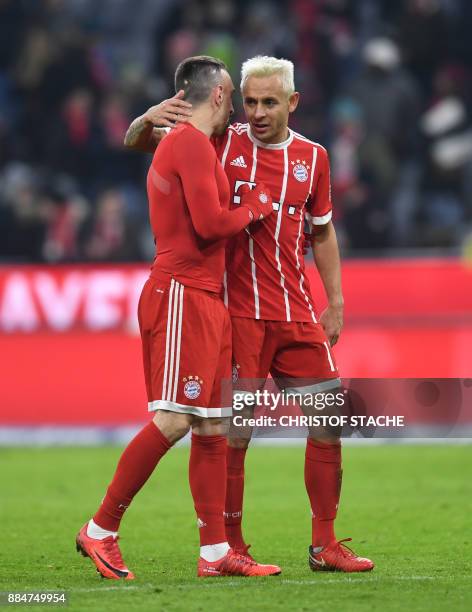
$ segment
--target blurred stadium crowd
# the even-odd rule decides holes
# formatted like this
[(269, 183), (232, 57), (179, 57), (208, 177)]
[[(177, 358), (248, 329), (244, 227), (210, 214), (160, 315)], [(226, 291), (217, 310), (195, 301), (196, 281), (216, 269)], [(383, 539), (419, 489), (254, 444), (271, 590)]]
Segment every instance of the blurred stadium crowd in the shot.
[[(130, 120), (153, 104), (173, 94), (172, 80), (176, 64), (186, 56), (203, 53), (217, 56), (227, 63), (238, 87), (240, 62), (257, 54), (279, 55), (295, 61), (297, 89), (302, 93), (301, 103), (291, 122), (292, 128), (329, 147), (337, 228), (344, 253), (411, 247), (458, 247), (470, 230), (472, 214), (472, 124), (471, 120), (472, 4), (469, 0), (289, 0), (255, 2), (235, 0), (0, 0), (0, 260), (43, 262), (151, 260), (154, 247), (148, 228), (145, 178), (149, 157), (124, 151), (122, 141)], [(238, 94), (235, 120), (244, 120)]]

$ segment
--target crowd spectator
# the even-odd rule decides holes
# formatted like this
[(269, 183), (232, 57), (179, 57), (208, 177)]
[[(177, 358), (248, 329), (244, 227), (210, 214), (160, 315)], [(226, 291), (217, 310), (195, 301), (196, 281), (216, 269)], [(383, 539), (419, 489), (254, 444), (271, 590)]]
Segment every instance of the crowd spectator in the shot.
[[(122, 139), (131, 119), (159, 100), (172, 95), (174, 66), (186, 56), (203, 53), (222, 57), (238, 84), (240, 62), (258, 53), (287, 57), (295, 62), (297, 87), (302, 93), (300, 106), (293, 118), (293, 128), (329, 147), (337, 223), (344, 252), (434, 246), (459, 247), (472, 218), (472, 121), (470, 116), (472, 51), (469, 43), (472, 9), (469, 0), (266, 0), (256, 3), (244, 0), (140, 0), (138, 9), (135, 0), (37, 0), (0, 0), (0, 260), (5, 261), (99, 261), (148, 260), (152, 255), (152, 241), (148, 233), (145, 178), (149, 158), (123, 150)], [(236, 120), (244, 118), (236, 95)]]

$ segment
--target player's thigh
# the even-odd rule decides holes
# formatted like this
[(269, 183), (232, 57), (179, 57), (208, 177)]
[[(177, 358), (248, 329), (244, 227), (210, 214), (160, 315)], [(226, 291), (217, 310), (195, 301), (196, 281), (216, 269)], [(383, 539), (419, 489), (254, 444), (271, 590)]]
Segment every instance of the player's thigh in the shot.
[(234, 389), (253, 391), (262, 388), (269, 373), (275, 347), (270, 336), (266, 332), (266, 321), (240, 317), (231, 317), (232, 331), (232, 357), (233, 365), (232, 376)]
[(141, 340), (144, 373), (148, 402), (152, 402), (156, 394), (156, 388), (162, 379), (163, 368), (162, 355), (165, 349), (167, 318), (171, 296), (171, 288), (169, 284), (159, 282), (149, 277), (142, 290), (138, 306), (138, 317)]
[(280, 333), (281, 341), (271, 371), (273, 377), (298, 406), (304, 415), (317, 418), (309, 428), (309, 437), (324, 442), (334, 442), (341, 434), (341, 418), (344, 408), (344, 397), (341, 390), (341, 382), (334, 355), (322, 326), (314, 323), (283, 324)]
[(294, 402), (306, 416), (314, 416), (318, 418), (315, 424), (308, 429), (310, 437), (327, 442), (336, 440), (341, 433), (340, 420), (344, 404), (340, 399), (341, 383), (334, 356), (321, 324), (297, 323), (287, 324), (283, 323), (279, 329), (280, 343), (270, 372), (278, 386), (283, 389), (287, 395), (291, 395)]
[(237, 427), (233, 418), (231, 421), (228, 436), (228, 446), (239, 448), (247, 448), (252, 437), (253, 427), (245, 424), (254, 416), (255, 403), (247, 404), (245, 400), (247, 394), (251, 396), (257, 391), (264, 387), (269, 372), (275, 349), (275, 345), (271, 336), (266, 333), (267, 321), (240, 317), (231, 317), (233, 345), (232, 351), (233, 367), (232, 373), (233, 389), (233, 416), (239, 416)]
[[(203, 417), (208, 416), (215, 377), (220, 358), (220, 345), (223, 318), (228, 315), (221, 299), (215, 294), (182, 285), (172, 280), (166, 311), (155, 322), (151, 337), (151, 362), (152, 366), (150, 410), (165, 410)], [(230, 364), (230, 355), (228, 351), (227, 357), (229, 370)], [(222, 414), (211, 411), (216, 417)]]
[(297, 388), (303, 393), (319, 392), (333, 388), (339, 383), (339, 374), (334, 355), (321, 325), (307, 322), (283, 323), (273, 324), (272, 334), (278, 338), (277, 348), (271, 366), (271, 373), (274, 378), (279, 380), (283, 386)]
[(218, 352), (218, 359), (215, 365), (213, 384), (209, 402), (209, 406), (213, 408), (223, 407), (231, 409), (232, 403), (232, 330), (231, 323), (228, 311), (223, 307), (222, 311), (217, 315), (220, 319), (219, 347)]
[(169, 362), (167, 372), (168, 383), (166, 391), (168, 400), (193, 408), (192, 413), (200, 417), (214, 416), (218, 417), (225, 416), (221, 411), (221, 397), (217, 397), (215, 386), (219, 386), (223, 377), (230, 378), (231, 362), (231, 334), (228, 314), (223, 302), (218, 295), (185, 286), (183, 294), (183, 307), (182, 320), (177, 322), (176, 334), (171, 333), (171, 346), (175, 335), (175, 350), (169, 350)]
[(229, 420), (232, 410), (231, 352), (232, 347), (231, 326), (229, 314), (223, 303), (219, 302), (215, 307), (212, 317), (213, 324), (217, 332), (219, 341), (215, 345), (215, 354), (217, 359), (214, 365), (213, 379), (207, 413), (204, 418), (196, 418), (191, 429), (199, 435), (226, 435), (229, 427)]

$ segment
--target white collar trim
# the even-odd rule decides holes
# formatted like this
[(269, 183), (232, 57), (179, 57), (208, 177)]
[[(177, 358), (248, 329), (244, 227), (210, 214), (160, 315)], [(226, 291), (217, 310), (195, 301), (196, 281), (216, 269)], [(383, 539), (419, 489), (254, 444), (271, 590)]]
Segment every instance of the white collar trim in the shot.
[(267, 149), (278, 150), (283, 149), (289, 146), (292, 142), (294, 138), (294, 134), (289, 127), (289, 134), (288, 138), (284, 141), (280, 143), (272, 144), (267, 144), (259, 140), (252, 134), (251, 129), (249, 123), (247, 132), (248, 136), (252, 143), (259, 147)]

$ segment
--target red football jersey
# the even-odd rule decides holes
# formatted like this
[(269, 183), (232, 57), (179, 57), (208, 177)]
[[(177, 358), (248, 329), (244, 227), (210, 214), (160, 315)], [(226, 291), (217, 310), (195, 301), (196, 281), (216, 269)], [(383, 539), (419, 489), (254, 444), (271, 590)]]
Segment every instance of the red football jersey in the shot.
[(224, 137), (213, 142), (229, 181), (232, 207), (240, 203), (239, 188), (244, 182), (252, 186), (263, 181), (271, 193), (276, 213), (242, 231), (229, 242), (226, 256), (225, 301), (232, 316), (281, 321), (316, 321), (313, 302), (307, 277), (302, 250), (304, 231), (311, 231), (313, 225), (323, 225), (330, 221), (332, 213), (329, 164), (327, 152), (323, 147), (290, 130), (288, 140), (279, 144), (264, 144), (252, 135), (248, 124), (235, 124), (229, 127)]
[(233, 236), (249, 223), (248, 209), (229, 210), (229, 193), (228, 180), (207, 136), (189, 123), (180, 126), (167, 135), (156, 151), (147, 178), (150, 220), (156, 243), (156, 257), (152, 267), (151, 276), (159, 280), (174, 279), (182, 284), (218, 293), (222, 286), (225, 263), (226, 238)]

